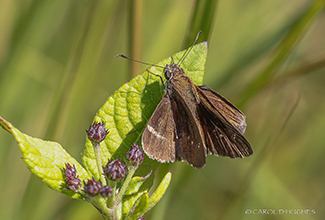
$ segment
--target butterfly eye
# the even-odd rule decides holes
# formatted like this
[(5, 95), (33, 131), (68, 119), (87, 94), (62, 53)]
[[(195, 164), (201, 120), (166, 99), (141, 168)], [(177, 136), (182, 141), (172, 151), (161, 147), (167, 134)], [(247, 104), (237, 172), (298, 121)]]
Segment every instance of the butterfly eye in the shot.
[(172, 78), (172, 72), (170, 66), (171, 65), (166, 65), (166, 67), (164, 69), (165, 78), (168, 80), (171, 78)]
[(170, 79), (172, 75), (170, 71), (165, 71), (165, 77), (168, 81)]

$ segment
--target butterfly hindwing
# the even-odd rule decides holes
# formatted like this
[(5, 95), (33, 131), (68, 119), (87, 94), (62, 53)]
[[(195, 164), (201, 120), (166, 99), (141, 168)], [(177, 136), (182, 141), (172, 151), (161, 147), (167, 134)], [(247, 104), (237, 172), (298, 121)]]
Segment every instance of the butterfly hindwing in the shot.
[(144, 152), (151, 158), (159, 161), (160, 162), (174, 162), (176, 158), (175, 146), (174, 139), (175, 132), (167, 132), (170, 131), (175, 131), (175, 124), (173, 118), (173, 113), (172, 113), (170, 101), (167, 94), (165, 94), (152, 115), (143, 133), (142, 140), (142, 144)]
[(175, 144), (177, 159), (186, 161), (190, 164), (196, 168), (202, 168), (205, 164), (207, 151), (205, 146), (204, 139), (202, 139), (202, 135), (200, 133), (200, 129), (202, 133), (203, 132), (202, 128), (198, 127), (201, 124), (197, 124), (196, 119), (195, 121), (196, 114), (193, 114), (193, 111), (186, 106), (183, 101), (178, 100), (176, 101), (172, 100), (171, 102), (172, 106), (172, 110), (176, 126)]
[[(201, 94), (201, 101), (198, 109), (201, 120), (207, 147), (212, 154), (218, 156), (228, 156), (232, 158), (242, 158), (253, 154), (253, 150), (251, 146), (242, 133), (246, 129), (240, 129), (245, 122), (243, 114), (236, 108), (232, 105), (227, 107), (228, 103), (223, 100), (219, 101), (215, 101), (222, 96), (211, 96), (211, 94), (217, 93), (209, 89), (208, 93), (209, 96), (204, 95), (208, 92), (202, 92), (205, 94)], [(225, 112), (225, 109), (233, 109), (231, 113)], [(228, 118), (230, 114), (233, 118), (229, 119)], [(214, 104), (218, 102), (218, 106)], [(219, 105), (223, 105), (225, 106), (220, 107)]]
[(233, 127), (234, 127), (242, 134), (244, 133), (246, 128), (245, 115), (225, 98), (216, 92), (212, 90), (205, 86), (199, 86), (199, 88), (204, 94), (208, 99), (214, 107), (214, 108), (219, 110), (220, 114), (222, 114)]

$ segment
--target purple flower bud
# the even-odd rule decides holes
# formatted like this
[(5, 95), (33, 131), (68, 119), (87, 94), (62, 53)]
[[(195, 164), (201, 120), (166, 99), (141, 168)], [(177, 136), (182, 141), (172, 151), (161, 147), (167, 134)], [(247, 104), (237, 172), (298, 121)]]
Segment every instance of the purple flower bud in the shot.
[(140, 217), (136, 220), (145, 220), (145, 218), (141, 217)]
[(112, 188), (110, 186), (106, 185), (104, 186), (100, 189), (101, 196), (102, 195), (104, 197), (111, 197), (112, 195)]
[(103, 169), (104, 173), (109, 180), (115, 181), (119, 181), (125, 177), (125, 176), (128, 172), (126, 165), (126, 164), (121, 162), (120, 159), (116, 159), (118, 160), (113, 160), (108, 162), (104, 168), (103, 166)]
[(88, 130), (86, 130), (88, 137), (88, 139), (96, 143), (103, 141), (109, 132), (105, 128), (105, 123), (101, 123), (95, 122), (90, 126)]
[(75, 192), (81, 185), (81, 181), (77, 176), (75, 166), (74, 164), (73, 167), (68, 163), (66, 163), (66, 169), (64, 169), (64, 173), (67, 186), (70, 190)]
[(102, 187), (101, 183), (97, 181), (93, 178), (92, 180), (88, 180), (88, 183), (84, 182), (84, 192), (89, 195), (93, 196), (98, 194), (100, 191), (100, 190)]
[(144, 155), (143, 152), (136, 143), (132, 143), (134, 144), (132, 145), (130, 150), (126, 153), (126, 156), (128, 160), (132, 165), (137, 166), (142, 163), (144, 159)]

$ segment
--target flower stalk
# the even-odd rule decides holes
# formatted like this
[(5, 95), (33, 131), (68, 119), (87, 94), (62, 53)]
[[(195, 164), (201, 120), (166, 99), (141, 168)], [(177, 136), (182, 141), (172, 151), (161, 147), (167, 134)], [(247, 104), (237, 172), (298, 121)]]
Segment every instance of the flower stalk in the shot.
[(98, 169), (98, 173), (100, 177), (100, 182), (101, 180), (102, 185), (107, 185), (106, 179), (105, 178), (103, 174), (102, 176), (103, 172), (103, 169), (101, 157), (100, 148), (100, 143), (97, 143), (95, 147), (94, 145), (94, 151), (97, 165)]

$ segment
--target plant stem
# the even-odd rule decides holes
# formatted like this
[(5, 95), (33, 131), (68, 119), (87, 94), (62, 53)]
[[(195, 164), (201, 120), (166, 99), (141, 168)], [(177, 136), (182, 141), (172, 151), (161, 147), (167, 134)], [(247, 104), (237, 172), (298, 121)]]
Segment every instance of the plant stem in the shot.
[(122, 199), (124, 194), (125, 194), (127, 187), (128, 187), (131, 180), (134, 174), (137, 169), (137, 167), (133, 166), (131, 166), (129, 171), (127, 175), (119, 192), (116, 196), (115, 199), (115, 203), (116, 205), (120, 203)]
[(101, 158), (100, 149), (100, 145), (98, 142), (94, 147), (95, 156), (97, 164), (98, 170), (99, 178), (102, 184), (103, 185), (107, 185), (105, 178), (103, 174), (103, 170)]
[(109, 184), (112, 188), (112, 197), (109, 197), (107, 200), (107, 207), (111, 209), (114, 209), (115, 202), (116, 192), (116, 185), (117, 185), (115, 181), (109, 181), (110, 184)]
[(135, 172), (137, 168), (136, 166), (131, 166), (129, 171), (124, 181), (123, 180), (123, 184), (118, 193), (117, 195), (116, 192), (117, 186), (116, 182), (113, 182), (113, 184), (110, 184), (112, 188), (112, 197), (108, 198), (107, 201), (107, 207), (111, 210), (111, 214), (110, 216), (112, 220), (114, 220), (118, 219), (117, 215), (118, 209), (122, 200), (123, 196), (124, 195)]

